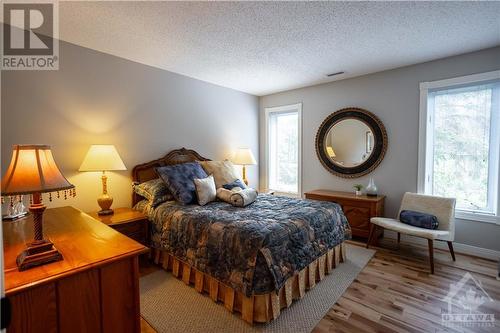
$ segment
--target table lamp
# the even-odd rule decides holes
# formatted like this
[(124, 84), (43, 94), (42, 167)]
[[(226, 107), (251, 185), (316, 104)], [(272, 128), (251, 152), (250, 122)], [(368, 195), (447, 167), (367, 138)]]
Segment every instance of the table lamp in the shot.
[(21, 271), (50, 262), (62, 260), (62, 256), (54, 246), (53, 243), (43, 238), (43, 213), (46, 207), (42, 202), (42, 193), (49, 193), (49, 201), (52, 201), (52, 192), (57, 192), (57, 196), (60, 197), (59, 191), (63, 191), (65, 200), (69, 196), (75, 196), (76, 194), (74, 187), (61, 173), (54, 160), (50, 147), (46, 145), (14, 145), (11, 162), (5, 174), (2, 179), (1, 186), (2, 196), (30, 195), (30, 202), (29, 211), (33, 214), (34, 234), (34, 239), (32, 243), (27, 244), (27, 248), (17, 257), (16, 262), (19, 270)]
[(108, 194), (107, 187), (107, 180), (106, 171), (112, 171), (127, 170), (117, 151), (114, 145), (91, 145), (78, 171), (102, 171), (102, 195), (96, 200), (101, 208), (97, 215), (108, 215), (113, 214), (113, 210), (110, 208), (113, 202), (113, 198)]
[(232, 160), (234, 164), (241, 165), (243, 166), (242, 172), (243, 180), (246, 185), (248, 185), (248, 181), (246, 177), (246, 165), (256, 165), (257, 163), (250, 149), (248, 148), (238, 148)]

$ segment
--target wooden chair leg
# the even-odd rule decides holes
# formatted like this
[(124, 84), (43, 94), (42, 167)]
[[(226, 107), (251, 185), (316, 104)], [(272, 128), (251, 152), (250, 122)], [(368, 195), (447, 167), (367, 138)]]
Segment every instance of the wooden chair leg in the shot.
[(433, 241), (432, 239), (428, 239), (429, 255), (430, 264), (430, 268), (431, 274), (434, 274), (434, 266), (433, 249)]
[(456, 260), (453, 247), (452, 241), (447, 241), (450, 253), (452, 257), (453, 261), (457, 261)]
[(376, 228), (376, 225), (372, 223), (370, 223), (370, 227), (369, 234), (367, 241), (366, 248), (369, 248), (370, 243), (371, 244), (373, 236), (376, 232), (375, 233)]

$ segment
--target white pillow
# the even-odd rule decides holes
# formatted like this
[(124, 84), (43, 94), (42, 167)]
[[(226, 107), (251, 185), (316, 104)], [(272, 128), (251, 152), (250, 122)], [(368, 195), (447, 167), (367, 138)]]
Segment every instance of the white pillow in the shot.
[(208, 203), (216, 200), (216, 188), (214, 179), (213, 174), (207, 177), (202, 179), (194, 179), (194, 182), (196, 190), (197, 197), (199, 205), (203, 206)]

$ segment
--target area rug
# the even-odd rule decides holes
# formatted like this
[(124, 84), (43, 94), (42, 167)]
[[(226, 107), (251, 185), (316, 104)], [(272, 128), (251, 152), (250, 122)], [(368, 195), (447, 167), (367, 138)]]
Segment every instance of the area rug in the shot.
[(200, 294), (169, 273), (162, 270), (152, 273), (141, 278), (140, 283), (141, 314), (146, 321), (160, 333), (180, 332), (189, 333), (204, 333), (208, 332), (229, 333), (239, 332), (244, 333), (260, 332), (265, 333), (306, 333), (310, 332), (340, 297), (372, 257), (376, 251), (348, 244), (347, 249), (347, 261), (341, 264), (312, 289), (306, 293), (302, 299), (294, 302), (288, 309), (283, 309), (278, 319), (266, 324), (256, 324), (252, 326), (243, 321), (238, 314), (232, 314), (221, 305), (213, 302), (208, 296)]

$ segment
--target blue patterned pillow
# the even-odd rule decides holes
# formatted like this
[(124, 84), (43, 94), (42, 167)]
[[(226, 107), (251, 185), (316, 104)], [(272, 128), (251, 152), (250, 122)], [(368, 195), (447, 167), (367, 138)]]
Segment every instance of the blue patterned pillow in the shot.
[(431, 229), (438, 229), (438, 221), (436, 216), (429, 214), (408, 210), (403, 210), (400, 214), (400, 221), (403, 223), (414, 226), (422, 228)]
[(201, 166), (198, 162), (191, 162), (189, 163), (185, 163), (161, 167), (156, 168), (156, 171), (161, 178), (165, 183), (168, 189), (177, 201), (184, 204), (188, 204), (196, 202), (196, 190), (194, 182), (194, 179), (206, 178), (208, 176)]
[(232, 190), (233, 188), (238, 187), (242, 189), (246, 189), (248, 187), (239, 179), (237, 179), (232, 182), (227, 184), (224, 184), (222, 187), (228, 190)]

